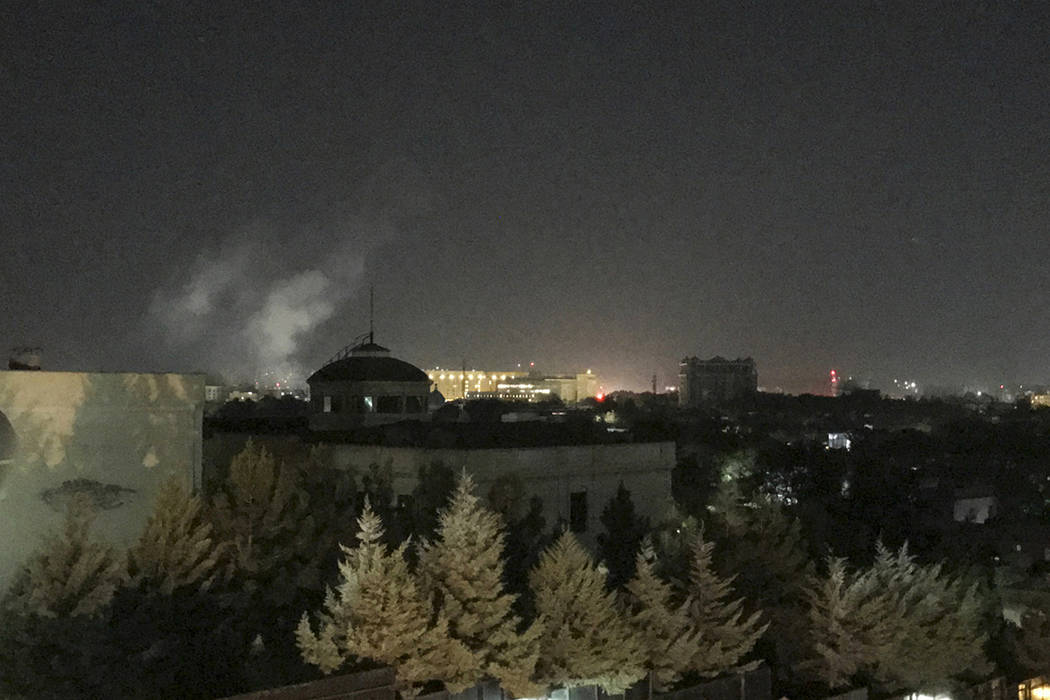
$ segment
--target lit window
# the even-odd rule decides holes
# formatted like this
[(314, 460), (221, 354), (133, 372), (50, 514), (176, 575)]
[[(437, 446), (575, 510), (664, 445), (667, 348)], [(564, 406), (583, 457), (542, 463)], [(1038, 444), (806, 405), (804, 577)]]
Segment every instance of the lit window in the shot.
[(328, 413), (332, 412), (332, 397), (329, 395), (323, 395), (323, 412)]
[(363, 398), (364, 412), (369, 413), (375, 412), (374, 403), (374, 397), (370, 396), (364, 396)]

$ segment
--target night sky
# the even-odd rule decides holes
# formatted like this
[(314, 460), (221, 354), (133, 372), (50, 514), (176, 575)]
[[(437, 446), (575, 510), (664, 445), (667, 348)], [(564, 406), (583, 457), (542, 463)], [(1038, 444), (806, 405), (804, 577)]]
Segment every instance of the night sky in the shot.
[(245, 377), (265, 370), (309, 372), (368, 327), (368, 284), (376, 287), (376, 340), (414, 364), (507, 369), (533, 360), (541, 370), (598, 370), (607, 389), (672, 384), (681, 356), (754, 356), (763, 387), (819, 391), (829, 368), (873, 378), (906, 377), (928, 384), (1050, 381), (1050, 2), (879, 2), (483, 3), (455, 7), (443, 2), (7, 2), (0, 3), (0, 343), (42, 346), (47, 369), (214, 370)]

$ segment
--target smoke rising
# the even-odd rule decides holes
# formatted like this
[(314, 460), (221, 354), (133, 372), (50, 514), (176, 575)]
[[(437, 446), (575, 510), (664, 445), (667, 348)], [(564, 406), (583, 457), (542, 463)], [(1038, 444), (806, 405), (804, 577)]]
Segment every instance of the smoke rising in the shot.
[[(401, 231), (416, 228), (434, 207), (431, 175), (409, 159), (395, 158), (384, 161), (351, 187), (345, 199), (325, 196), (307, 206), (283, 203), (276, 209), (284, 219), (261, 219), (231, 233), (153, 292), (144, 334), (154, 355), (171, 367), (194, 363), (189, 369), (222, 372), (227, 380), (274, 379), (301, 381), (325, 358), (367, 328), (367, 305), (352, 306), (364, 298), (366, 257), (379, 246), (397, 240)], [(164, 346), (156, 349), (157, 327), (163, 329)]]
[[(197, 363), (197, 369), (222, 372), (228, 380), (264, 379), (299, 383), (309, 374), (301, 356), (317, 330), (338, 313), (363, 286), (364, 262), (368, 249), (376, 243), (375, 231), (390, 227), (371, 227), (373, 235), (344, 239), (334, 250), (325, 248), (326, 235), (315, 236), (323, 242), (312, 251), (308, 242), (297, 238), (297, 249), (293, 254), (272, 231), (273, 226), (255, 226), (250, 234), (237, 235), (217, 249), (200, 255), (191, 267), (187, 282), (175, 282), (155, 291), (150, 304), (150, 323), (162, 327), (168, 349)], [(357, 324), (345, 330), (349, 336), (363, 319), (357, 319)]]

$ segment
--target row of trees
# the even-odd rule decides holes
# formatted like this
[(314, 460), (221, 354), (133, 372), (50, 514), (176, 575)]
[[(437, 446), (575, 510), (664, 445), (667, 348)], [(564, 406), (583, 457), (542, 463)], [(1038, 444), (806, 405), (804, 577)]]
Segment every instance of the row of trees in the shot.
[(305, 660), (327, 673), (364, 659), (393, 665), (405, 690), (436, 680), (455, 692), (492, 677), (515, 696), (535, 696), (554, 686), (598, 685), (610, 693), (619, 693), (651, 671), (658, 689), (669, 688), (684, 676), (714, 676), (732, 669), (748, 654), (765, 629), (757, 613), (744, 617), (741, 600), (733, 598), (730, 582), (715, 575), (711, 561), (712, 545), (699, 536), (694, 540), (688, 579), (674, 584), (656, 574), (656, 551), (647, 543), (637, 555), (637, 570), (622, 595), (607, 586), (607, 576), (570, 532), (565, 532), (544, 552), (528, 577), (537, 616), (525, 622), (513, 611), (516, 595), (506, 590), (503, 553), (505, 534), (500, 517), (480, 502), (469, 475), (463, 475), (448, 507), (441, 512), (435, 539), (421, 543), (416, 571), (409, 570), (405, 542), (393, 550), (384, 544), (381, 519), (367, 506), (359, 521), (358, 546), (344, 549), (340, 583), (317, 616), (316, 628), (304, 614), (296, 635)]
[[(993, 670), (992, 656), (1010, 673), (1039, 673), (1050, 667), (1050, 647), (1045, 613), (1031, 612), (1014, 638), (1002, 639), (1004, 628), (999, 600), (981, 575), (950, 573), (943, 564), (921, 564), (905, 545), (893, 551), (879, 542), (869, 562), (852, 568), (844, 557), (811, 557), (803, 539), (799, 522), (787, 515), (783, 507), (770, 499), (742, 495), (737, 478), (728, 478), (713, 489), (703, 525), (693, 517), (678, 516), (658, 525), (653, 532), (665, 573), (672, 576), (688, 567), (689, 543), (699, 529), (718, 544), (714, 549), (715, 572), (733, 579), (734, 587), (752, 605), (746, 611), (761, 610), (769, 627), (755, 652), (775, 668), (780, 691), (792, 695), (818, 696), (849, 687), (868, 686), (877, 696), (916, 690), (938, 691), (980, 680)], [(643, 524), (629, 505), (629, 496), (622, 493), (603, 511), (603, 521), (620, 533), (638, 532)], [(603, 550), (613, 546), (606, 534)]]
[(124, 554), (90, 538), (91, 512), (76, 501), (65, 524), (29, 562), (3, 602), (0, 626), (0, 691), (34, 697), (213, 697), (305, 680), (326, 672), (375, 663), (394, 664), (406, 689), (440, 681), (454, 690), (491, 677), (519, 696), (553, 685), (596, 683), (614, 691), (650, 671), (658, 688), (669, 688), (762, 659), (773, 665), (781, 692), (814, 696), (849, 685), (868, 685), (882, 691), (934, 689), (978, 674), (1007, 657), (1036, 674), (1050, 666), (1050, 617), (1033, 611), (1000, 647), (987, 649), (987, 636), (999, 634), (999, 607), (987, 588), (918, 561), (905, 550), (879, 549), (867, 563), (811, 557), (794, 518), (773, 501), (740, 495), (733, 480), (716, 487), (702, 519), (673, 515), (653, 526), (637, 516), (625, 488), (605, 508), (597, 563), (570, 534), (546, 529), (536, 500), (526, 506), (511, 477), (494, 484), (484, 504), (469, 482), (436, 465), (422, 470), (415, 498), (396, 506), (388, 478), (374, 468), (358, 476), (322, 470), (308, 454), (281, 460), (252, 444), (234, 459), (227, 477), (207, 494), (193, 495), (174, 482), (161, 492), (153, 515), (137, 543)]

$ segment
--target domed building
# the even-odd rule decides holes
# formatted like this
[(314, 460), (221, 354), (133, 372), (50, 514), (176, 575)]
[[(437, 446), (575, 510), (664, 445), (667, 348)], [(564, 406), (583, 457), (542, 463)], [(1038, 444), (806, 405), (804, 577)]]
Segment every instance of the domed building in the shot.
[(407, 362), (391, 357), (389, 349), (375, 343), (370, 333), (366, 341), (346, 348), (308, 378), (307, 382), (310, 388), (312, 409), (309, 423), (312, 431), (338, 431), (410, 420), (426, 420), (431, 383), (426, 373)]

